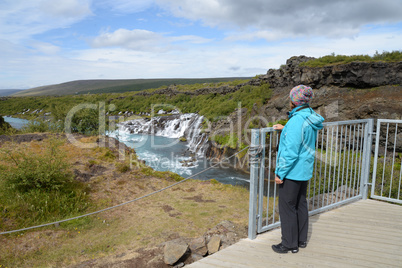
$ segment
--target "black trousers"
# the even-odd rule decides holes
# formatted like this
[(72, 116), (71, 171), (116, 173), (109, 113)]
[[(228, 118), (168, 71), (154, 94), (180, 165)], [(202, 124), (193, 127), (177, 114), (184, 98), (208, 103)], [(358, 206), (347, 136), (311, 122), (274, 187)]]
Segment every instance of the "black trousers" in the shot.
[(306, 196), (308, 181), (297, 181), (286, 179), (284, 179), (282, 184), (279, 185), (279, 212), (281, 223), (282, 243), (285, 247), (292, 248), (298, 247), (298, 242), (307, 242), (308, 226), (308, 206)]

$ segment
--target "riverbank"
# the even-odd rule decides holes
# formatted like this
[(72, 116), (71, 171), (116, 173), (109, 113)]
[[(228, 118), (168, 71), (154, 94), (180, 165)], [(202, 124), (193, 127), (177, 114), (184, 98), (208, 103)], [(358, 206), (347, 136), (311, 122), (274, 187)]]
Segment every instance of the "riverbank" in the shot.
[[(248, 191), (244, 188), (221, 184), (214, 181), (204, 181), (190, 180), (165, 191), (131, 204), (92, 216), (58, 225), (10, 235), (1, 235), (0, 264), (4, 267), (37, 267), (41, 266), (110, 267), (132, 264), (145, 264), (140, 267), (163, 267), (163, 247), (166, 242), (177, 239), (188, 239), (200, 237), (211, 231), (220, 232), (215, 227), (225, 220), (232, 222), (236, 228), (237, 239), (245, 237), (248, 215)], [(58, 138), (64, 140), (63, 147), (73, 168), (74, 179), (82, 181), (90, 189), (88, 193), (91, 203), (91, 211), (119, 204), (139, 197), (175, 183), (179, 178), (175, 174), (168, 172), (157, 172), (143, 165), (129, 169), (129, 155), (135, 151), (124, 146), (126, 160), (120, 160), (118, 156), (119, 143), (103, 148), (77, 148), (60, 136)], [(13, 137), (14, 142), (0, 140), (0, 150), (11, 147), (17, 151), (31, 147), (40, 148), (51, 133)], [(0, 219), (3, 223), (7, 222), (7, 229), (2, 227), (2, 231), (15, 229), (11, 219), (4, 216), (5, 209), (1, 213)], [(85, 143), (96, 142), (98, 138), (92, 137), (76, 136), (77, 141)]]

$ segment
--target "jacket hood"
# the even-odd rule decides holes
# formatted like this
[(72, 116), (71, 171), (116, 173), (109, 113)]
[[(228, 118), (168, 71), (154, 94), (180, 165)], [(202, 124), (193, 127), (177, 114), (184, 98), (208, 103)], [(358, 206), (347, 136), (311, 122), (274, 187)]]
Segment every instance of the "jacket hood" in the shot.
[(289, 113), (289, 119), (292, 117), (297, 115), (303, 117), (303, 118), (307, 124), (311, 125), (313, 129), (318, 130), (322, 129), (323, 127), (324, 118), (307, 105), (305, 106), (300, 106), (295, 108), (290, 112)]

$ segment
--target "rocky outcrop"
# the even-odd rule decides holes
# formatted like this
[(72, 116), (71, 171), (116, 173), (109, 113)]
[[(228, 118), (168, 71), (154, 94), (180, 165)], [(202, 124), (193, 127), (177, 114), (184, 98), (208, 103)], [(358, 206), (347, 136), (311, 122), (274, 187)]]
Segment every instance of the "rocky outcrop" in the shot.
[(287, 60), (286, 65), (279, 69), (272, 69), (268, 70), (267, 75), (260, 78), (265, 80), (273, 87), (289, 87), (300, 84), (305, 84), (318, 89), (324, 86), (350, 87), (355, 88), (371, 88), (381, 86), (402, 84), (402, 62), (388, 63), (390, 62), (353, 62), (346, 64), (341, 64), (322, 67), (314, 67), (300, 66), (300, 64), (314, 59), (310, 57), (301, 56), (299, 57), (293, 57)]

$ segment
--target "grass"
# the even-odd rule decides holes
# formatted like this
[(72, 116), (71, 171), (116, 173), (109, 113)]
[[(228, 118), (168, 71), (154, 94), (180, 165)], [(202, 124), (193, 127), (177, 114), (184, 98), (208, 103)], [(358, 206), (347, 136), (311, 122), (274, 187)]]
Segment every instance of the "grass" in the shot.
[[(188, 237), (202, 236), (206, 231), (224, 220), (229, 220), (246, 227), (248, 219), (248, 192), (245, 188), (194, 180), (190, 180), (163, 192), (119, 208), (81, 219), (63, 223), (58, 227), (52, 226), (14, 234), (0, 236), (0, 266), (5, 267), (45, 267), (66, 266), (96, 259), (103, 264), (116, 261), (116, 256), (125, 254), (125, 258), (135, 257), (138, 249), (155, 247), (166, 241), (179, 236)], [(159, 172), (139, 166), (124, 172), (118, 172), (119, 165), (123, 166), (127, 163), (114, 158), (103, 158), (107, 155), (116, 155), (111, 149), (99, 148), (90, 149), (78, 148), (66, 143), (61, 145), (69, 163), (82, 172), (96, 172), (92, 168), (96, 166), (104, 166), (104, 171), (95, 175), (85, 184), (89, 206), (85, 212), (93, 211), (134, 199), (180, 181), (182, 177), (170, 172)], [(38, 151), (45, 150), (46, 141), (32, 142), (28, 145)], [(11, 219), (11, 214), (16, 215), (17, 208), (7, 207), (10, 216), (4, 217), (4, 207), (0, 212), (0, 220)], [(10, 220), (0, 230), (12, 230), (19, 226), (15, 220)], [(93, 142), (96, 138), (84, 137), (80, 142)], [(68, 216), (59, 214), (55, 219), (59, 220)], [(13, 148), (26, 148), (27, 145), (20, 144)], [(44, 197), (41, 205), (46, 202)], [(24, 222), (24, 226), (31, 225)]]
[(393, 157), (389, 156), (384, 160), (384, 156), (378, 158), (377, 165), (376, 180), (374, 189), (375, 189), (374, 195), (375, 194), (379, 196), (386, 197), (398, 199), (398, 197), (402, 196), (402, 184), (400, 184), (400, 179), (402, 158), (402, 154), (398, 154), (395, 159), (394, 165), (392, 165)]
[(328, 66), (332, 65), (345, 64), (357, 61), (364, 62), (376, 62), (380, 61), (389, 62), (397, 62), (402, 61), (402, 51), (397, 51), (387, 52), (385, 51), (381, 54), (377, 52), (372, 56), (366, 55), (353, 55), (349, 56), (343, 55), (336, 55), (334, 54), (321, 57), (317, 59), (311, 60), (300, 64), (300, 66), (317, 67), (321, 67)]
[(206, 78), (184, 79), (142, 79), (120, 80), (87, 80), (73, 81), (56, 85), (44, 86), (30, 89), (25, 91), (21, 91), (16, 94), (16, 96), (30, 96), (51, 95), (55, 96), (66, 95), (95, 94), (110, 93), (119, 93), (140, 91), (153, 88), (167, 87), (169, 85), (178, 85), (207, 84), (229, 83), (240, 79), (235, 77), (233, 78)]
[[(116, 115), (129, 111), (138, 114), (142, 112), (151, 113), (154, 104), (170, 107), (172, 111), (173, 107), (178, 109), (184, 113), (198, 113), (205, 116), (211, 121), (216, 121), (222, 116), (226, 116), (233, 112), (238, 106), (239, 101), (247, 109), (251, 110), (255, 102), (260, 107), (270, 99), (272, 92), (268, 84), (260, 86), (253, 86), (247, 85), (234, 92), (225, 95), (217, 94), (198, 95), (198, 96), (185, 94), (185, 92), (189, 92), (205, 86), (206, 85), (179, 86), (183, 94), (168, 96), (161, 94), (156, 94), (145, 96), (131, 92), (115, 94), (111, 93), (86, 95), (74, 95), (55, 97), (47, 97), (43, 96), (35, 97), (19, 97), (10, 98), (0, 101), (0, 114), (29, 119), (43, 118), (45, 115), (53, 118), (55, 123), (63, 123), (68, 112), (74, 107), (80, 104), (94, 104), (98, 105), (103, 103), (105, 106), (105, 113)], [(100, 106), (96, 109), (83, 109), (79, 111), (73, 119), (74, 127), (82, 131), (83, 127), (80, 125), (85, 117), (96, 118), (95, 114), (99, 115)], [(223, 84), (232, 87), (245, 81), (234, 81)], [(42, 121), (37, 121), (41, 124), (35, 127), (43, 127)], [(63, 130), (63, 124), (57, 128)], [(93, 124), (93, 120), (87, 123)]]
[(86, 186), (72, 179), (72, 174), (71, 165), (68, 161), (64, 152), (64, 141), (53, 139), (49, 139), (41, 144), (37, 142), (32, 142), (29, 144), (21, 144), (9, 143), (0, 147), (0, 168), (1, 172), (0, 181), (0, 228), (7, 229), (10, 227), (19, 228), (40, 224), (85, 212), (91, 206), (87, 196), (88, 190)]

